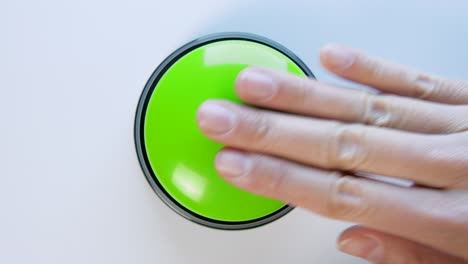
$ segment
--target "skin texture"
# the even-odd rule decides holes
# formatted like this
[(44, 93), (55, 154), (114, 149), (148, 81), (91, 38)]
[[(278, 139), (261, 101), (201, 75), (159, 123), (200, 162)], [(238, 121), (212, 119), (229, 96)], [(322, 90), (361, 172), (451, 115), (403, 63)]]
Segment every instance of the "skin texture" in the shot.
[[(235, 92), (250, 106), (243, 106), (223, 101), (207, 101), (200, 106), (197, 115), (197, 123), (205, 136), (228, 146), (219, 152), (215, 161), (216, 170), (225, 180), (238, 187), (257, 194), (278, 199), (330, 218), (354, 222), (358, 225), (343, 232), (337, 242), (339, 250), (375, 263), (468, 263), (468, 82), (447, 79), (423, 73), (370, 56), (360, 51), (337, 45), (327, 45), (320, 51), (321, 64), (334, 74), (352, 81), (372, 87), (376, 92), (370, 92), (325, 83), (259, 68), (247, 68), (238, 75)], [(381, 181), (368, 175), (378, 175), (411, 181), (410, 187)]]

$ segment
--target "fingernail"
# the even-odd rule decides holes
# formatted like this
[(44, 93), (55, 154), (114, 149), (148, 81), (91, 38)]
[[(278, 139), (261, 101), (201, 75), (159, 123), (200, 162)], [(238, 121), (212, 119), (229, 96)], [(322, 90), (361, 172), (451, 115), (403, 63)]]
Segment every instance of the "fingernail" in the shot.
[(235, 118), (235, 114), (230, 110), (215, 103), (209, 102), (204, 104), (199, 108), (198, 115), (198, 123), (201, 129), (209, 133), (215, 133), (219, 134), (228, 132), (234, 126)]
[(253, 70), (248, 70), (241, 73), (240, 80), (245, 89), (245, 92), (249, 99), (256, 100), (264, 100), (269, 98), (275, 94), (276, 88), (276, 83), (272, 77), (266, 73), (261, 72)]
[(217, 154), (216, 161), (216, 167), (219, 172), (224, 176), (231, 177), (237, 177), (245, 174), (248, 170), (249, 160), (247, 156), (238, 152), (230, 151), (223, 151)]
[(328, 59), (328, 63), (336, 70), (342, 71), (350, 67), (354, 62), (356, 58), (355, 52), (348, 48), (337, 45), (331, 44), (326, 46), (322, 49), (322, 54)]
[(355, 237), (343, 240), (339, 243), (338, 248), (343, 252), (347, 254), (365, 259), (372, 262), (379, 262), (382, 256), (380, 247), (379, 242), (375, 239), (371, 237), (367, 236), (361, 236), (359, 237)]

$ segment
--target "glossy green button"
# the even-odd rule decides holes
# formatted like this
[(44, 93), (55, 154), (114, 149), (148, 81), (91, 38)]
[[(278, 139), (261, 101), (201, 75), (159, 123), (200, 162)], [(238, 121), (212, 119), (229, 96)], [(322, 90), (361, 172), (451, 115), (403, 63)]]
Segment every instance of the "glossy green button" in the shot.
[(146, 176), (158, 195), (174, 210), (185, 217), (198, 223), (217, 228), (230, 229), (240, 229), (253, 227), (270, 222), (285, 214), (293, 208), (282, 202), (248, 193), (233, 186), (223, 180), (215, 171), (214, 160), (216, 153), (222, 148), (221, 144), (212, 141), (202, 134), (196, 124), (196, 113), (199, 106), (208, 99), (223, 99), (242, 104), (236, 95), (234, 88), (235, 79), (241, 70), (249, 66), (259, 66), (292, 73), (301, 76), (314, 77), (304, 64), (287, 49), (267, 39), (253, 35), (231, 33), (207, 36), (186, 45), (167, 58), (154, 73), (146, 86), (139, 103), (135, 127), (135, 138), (140, 161)]

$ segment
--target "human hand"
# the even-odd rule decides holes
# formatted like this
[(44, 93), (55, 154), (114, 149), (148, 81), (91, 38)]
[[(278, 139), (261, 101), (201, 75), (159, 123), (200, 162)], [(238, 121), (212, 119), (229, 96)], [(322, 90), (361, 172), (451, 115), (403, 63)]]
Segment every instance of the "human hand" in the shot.
[[(218, 153), (215, 163), (218, 173), (233, 185), (257, 194), (278, 199), (328, 217), (361, 224), (345, 231), (338, 240), (339, 249), (349, 254), (363, 258), (375, 263), (468, 263), (468, 82), (451, 80), (429, 75), (401, 66), (392, 64), (345, 47), (330, 45), (321, 50), (321, 62), (330, 71), (349, 80), (375, 88), (383, 93), (372, 93), (258, 68), (249, 68), (241, 72), (236, 83), (236, 92), (243, 101), (261, 108), (239, 105), (223, 101), (207, 101), (198, 109), (197, 123), (206, 136), (228, 146)], [(410, 187), (385, 183), (361, 175), (374, 174), (409, 180), (416, 183)]]

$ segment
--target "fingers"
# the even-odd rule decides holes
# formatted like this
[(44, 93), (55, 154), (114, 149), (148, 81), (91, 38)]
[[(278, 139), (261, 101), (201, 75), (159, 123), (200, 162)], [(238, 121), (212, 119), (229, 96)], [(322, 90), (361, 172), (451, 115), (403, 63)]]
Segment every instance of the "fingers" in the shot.
[(466, 197), (456, 194), (420, 188), (406, 188), (387, 184), (358, 177), (342, 176), (336, 172), (311, 168), (300, 164), (269, 156), (250, 153), (229, 149), (224, 149), (216, 156), (215, 165), (218, 172), (226, 181), (240, 188), (256, 194), (284, 201), (291, 204), (302, 207), (327, 217), (362, 224), (387, 233), (395, 235), (433, 247), (458, 256), (468, 258), (468, 252), (466, 251), (468, 227), (465, 222), (468, 217), (468, 207), (463, 201)]
[(327, 69), (336, 74), (350, 80), (371, 86), (385, 92), (391, 93), (433, 101), (450, 104), (464, 104), (468, 103), (468, 82), (462, 81), (453, 81), (429, 75), (398, 65), (393, 64), (367, 55), (359, 51), (345, 47), (336, 45), (328, 45), (321, 50), (320, 57), (322, 63)]
[(345, 253), (365, 259), (371, 263), (382, 264), (390, 264), (411, 263), (418, 264), (422, 263), (427, 264), (451, 263), (456, 264), (468, 263), (460, 258), (455, 257), (412, 241), (364, 227), (355, 226), (348, 229), (342, 233), (338, 240), (338, 248)]
[[(403, 178), (425, 185), (441, 188), (458, 184), (468, 169), (468, 150), (463, 149), (463, 143), (468, 140), (466, 136), (451, 140), (442, 140), (440, 136), (421, 135), (381, 128), (367, 126), (343, 124), (335, 122), (295, 116), (259, 110), (226, 102), (216, 101), (207, 101), (199, 109), (197, 117), (198, 124), (204, 134), (216, 141), (237, 148), (279, 156), (291, 160), (319, 167), (347, 171), (357, 171)], [(462, 145), (458, 147), (459, 155), (451, 153), (454, 145)]]
[(468, 119), (468, 109), (460, 109), (453, 106), (412, 99), (391, 95), (376, 95), (360, 90), (348, 89), (326, 84), (280, 72), (256, 68), (248, 68), (239, 74), (236, 83), (236, 91), (240, 98), (249, 103), (288, 112), (347, 122), (367, 124), (377, 126), (396, 128), (404, 130), (425, 133), (448, 133), (460, 131)]

